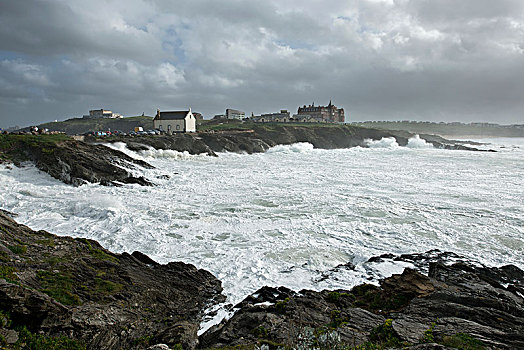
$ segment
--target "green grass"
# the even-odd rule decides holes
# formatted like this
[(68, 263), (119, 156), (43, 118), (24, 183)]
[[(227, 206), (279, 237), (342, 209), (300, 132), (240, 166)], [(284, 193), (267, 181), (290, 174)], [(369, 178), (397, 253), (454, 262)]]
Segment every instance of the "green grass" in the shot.
[(16, 245), (12, 246), (8, 246), (8, 249), (13, 253), (18, 255), (23, 254), (25, 254), (27, 251), (27, 246), (25, 245)]
[(118, 264), (119, 262), (118, 258), (104, 252), (103, 250), (99, 249), (93, 248), (92, 244), (86, 239), (81, 237), (80, 241), (85, 243), (88, 248), (90, 255), (99, 260), (108, 261), (113, 263)]
[(7, 282), (15, 284), (19, 284), (18, 280), (19, 280), (18, 276), (15, 275), (16, 270), (17, 269), (11, 266), (1, 265), (0, 266), (0, 278), (4, 278)]
[(114, 294), (119, 292), (123, 289), (123, 285), (121, 284), (106, 280), (99, 278), (95, 278), (95, 282), (96, 290), (94, 290), (98, 293), (106, 295)]
[(29, 150), (39, 150), (43, 153), (50, 154), (55, 151), (57, 143), (71, 139), (67, 136), (62, 134), (44, 135), (22, 135), (6, 134), (8, 135), (0, 134), (0, 160), (19, 162), (30, 160)]
[(40, 280), (41, 285), (42, 287), (41, 291), (46, 294), (58, 301), (66, 305), (81, 305), (81, 301), (78, 295), (74, 294), (73, 285), (73, 281), (70, 275), (65, 273), (44, 271), (38, 271), (37, 276)]
[(33, 334), (25, 327), (18, 330), (19, 334), (19, 339), (16, 344), (18, 349), (25, 350), (85, 350), (86, 348), (84, 344), (78, 341), (69, 338), (64, 336), (56, 337), (52, 337), (39, 334)]
[(470, 335), (463, 333), (458, 333), (451, 336), (444, 336), (439, 343), (446, 346), (455, 348), (461, 350), (482, 350), (486, 349), (486, 348), (483, 342), (475, 338)]

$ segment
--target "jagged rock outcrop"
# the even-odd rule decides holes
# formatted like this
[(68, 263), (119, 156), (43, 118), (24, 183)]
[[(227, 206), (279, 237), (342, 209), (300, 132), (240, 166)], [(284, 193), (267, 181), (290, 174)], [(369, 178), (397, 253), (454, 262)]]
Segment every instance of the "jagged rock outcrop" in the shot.
[[(184, 349), (268, 344), (270, 348), (277, 348), (279, 344), (297, 348), (334, 348), (339, 345), (352, 346), (367, 344), (368, 348), (378, 345), (389, 348), (426, 349), (524, 349), (524, 272), (511, 264), (496, 269), (471, 262), (453, 253), (432, 251), (423, 254), (385, 255), (369, 259), (366, 264), (378, 264), (390, 261), (409, 263), (412, 267), (381, 281), (379, 286), (364, 283), (350, 290), (294, 291), (284, 287), (263, 287), (234, 307), (234, 315), (197, 338), (197, 330), (207, 308), (225, 301), (220, 282), (208, 272), (181, 262), (173, 262), (162, 266), (140, 252), (117, 254), (111, 253), (92, 240), (56, 236), (44, 231), (37, 232), (17, 223), (0, 209), (0, 333), (8, 344), (23, 336), (18, 327), (25, 326), (29, 331), (42, 337), (64, 336), (83, 343), (90, 349), (145, 349), (153, 345), (162, 348), (182, 345)], [(334, 268), (333, 272), (357, 267), (348, 263)]]
[(134, 176), (131, 171), (142, 168), (153, 168), (149, 163), (133, 158), (119, 151), (100, 145), (71, 140), (67, 140), (56, 142), (46, 142), (47, 135), (37, 136), (27, 136), (13, 135), (13, 149), (3, 151), (12, 157), (15, 162), (27, 160), (32, 161), (37, 168), (48, 173), (53, 177), (66, 183), (78, 186), (88, 182), (106, 185), (130, 184), (151, 185), (153, 184), (142, 176)]
[(200, 320), (206, 308), (224, 300), (221, 284), (211, 273), (181, 262), (172, 262), (165, 265), (159, 264), (139, 252), (118, 254), (111, 253), (92, 240), (56, 236), (44, 231), (35, 232), (25, 226), (20, 225), (0, 211), (0, 305), (1, 315), (9, 315), (11, 324), (9, 331), (23, 325), (32, 333), (42, 333), (48, 336), (66, 336), (84, 343), (88, 349), (143, 349), (155, 344), (166, 344), (172, 347), (179, 343), (186, 349), (194, 349), (198, 343), (197, 332)]
[[(415, 254), (398, 257), (388, 255), (371, 259), (375, 262), (381, 259), (395, 259), (413, 262), (416, 267), (428, 268), (428, 276), (409, 268), (399, 275), (394, 275), (381, 281), (380, 286), (361, 285), (349, 290), (326, 291), (318, 292), (303, 290), (297, 293), (285, 288), (274, 288), (264, 287), (235, 306), (236, 312), (230, 319), (212, 328), (201, 337), (201, 344), (212, 347), (246, 344), (282, 344), (292, 346), (312, 346), (324, 342), (324, 347), (329, 348), (329, 341), (334, 339), (338, 344), (357, 345), (367, 343), (384, 344), (388, 347), (407, 347), (413, 349), (446, 349), (475, 344), (475, 349), (513, 349), (524, 348), (524, 272), (511, 264), (497, 269), (462, 261), (454, 254), (431, 251), (426, 254)], [(457, 261), (448, 263), (440, 259), (449, 256)], [(353, 269), (349, 263), (346, 268)]]
[[(277, 145), (287, 145), (302, 142), (311, 143), (315, 148), (328, 149), (347, 148), (359, 146), (367, 147), (365, 140), (379, 140), (383, 138), (394, 137), (399, 145), (404, 146), (408, 144), (409, 138), (415, 136), (409, 133), (365, 128), (343, 125), (318, 126), (268, 125), (255, 125), (251, 130), (229, 130), (210, 132), (200, 132), (196, 134), (176, 134), (169, 136), (140, 136), (135, 138), (125, 137), (118, 137), (105, 140), (111, 142), (124, 142), (132, 150), (136, 151), (145, 150), (150, 147), (163, 150), (167, 149), (176, 150), (181, 152), (186, 151), (192, 154), (204, 154), (214, 155), (218, 152), (255, 153), (261, 153)], [(477, 150), (472, 148), (451, 142), (441, 138), (428, 135), (421, 136), (437, 148), (464, 150)]]

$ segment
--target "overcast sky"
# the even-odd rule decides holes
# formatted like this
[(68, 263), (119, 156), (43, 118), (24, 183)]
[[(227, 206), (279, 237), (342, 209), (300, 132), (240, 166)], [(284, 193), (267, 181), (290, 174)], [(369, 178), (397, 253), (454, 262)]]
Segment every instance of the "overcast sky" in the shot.
[(223, 113), (228, 106), (257, 114), (287, 109), (295, 113), (299, 105), (332, 103), (345, 109), (347, 121), (378, 120), (488, 121), (502, 123), (524, 123), (524, 0), (264, 0), (252, 1), (230, 0), (113, 0), (1, 0), (0, 5), (0, 127), (21, 126), (85, 115), (89, 109), (106, 108), (125, 115), (153, 115), (157, 109), (174, 110), (191, 107), (207, 116)]

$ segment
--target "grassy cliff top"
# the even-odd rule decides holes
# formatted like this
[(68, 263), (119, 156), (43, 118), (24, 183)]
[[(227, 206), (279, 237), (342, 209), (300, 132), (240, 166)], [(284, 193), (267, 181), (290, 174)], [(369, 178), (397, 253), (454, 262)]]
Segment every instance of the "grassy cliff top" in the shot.
[[(108, 131), (109, 129), (112, 131), (119, 130), (125, 132), (133, 131), (135, 127), (142, 126), (144, 130), (153, 129), (153, 118), (148, 116), (136, 116), (126, 118), (116, 119), (108, 118), (92, 119), (76, 118), (63, 121), (45, 123), (37, 126), (42, 129), (46, 128), (52, 131), (62, 131), (69, 135), (82, 134), (92, 131)], [(22, 130), (28, 129), (27, 127)]]
[(467, 124), (455, 122), (451, 123), (421, 122), (405, 121), (375, 121), (371, 122), (359, 122), (351, 123), (351, 125), (386, 130), (405, 131), (413, 133), (439, 135), (445, 137), (476, 137), (480, 138), (489, 137), (524, 137), (524, 125), (517, 126), (515, 125), (503, 125), (488, 123), (473, 123)]
[(10, 161), (19, 162), (29, 160), (29, 156), (24, 152), (29, 148), (38, 148), (45, 152), (46, 151), (51, 152), (56, 147), (57, 143), (72, 139), (68, 136), (63, 134), (41, 135), (27, 135), (5, 134), (0, 134), (0, 163), (4, 161)]

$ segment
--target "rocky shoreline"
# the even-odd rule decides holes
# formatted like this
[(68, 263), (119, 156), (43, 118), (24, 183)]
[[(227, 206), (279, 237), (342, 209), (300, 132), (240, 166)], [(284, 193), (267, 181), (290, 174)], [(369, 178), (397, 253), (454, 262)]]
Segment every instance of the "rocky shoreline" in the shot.
[[(396, 348), (419, 349), (524, 349), (524, 272), (515, 266), (486, 267), (453, 254), (434, 251), (403, 256), (385, 255), (370, 259), (370, 263), (392, 260), (411, 264), (404, 272), (381, 281), (379, 286), (364, 284), (348, 290), (320, 291), (293, 291), (286, 288), (263, 287), (235, 306), (233, 316), (197, 337), (197, 330), (207, 308), (224, 302), (221, 282), (209, 272), (181, 262), (160, 265), (139, 252), (118, 254), (107, 251), (95, 241), (56, 236), (44, 231), (34, 231), (13, 221), (8, 212), (0, 211), (0, 340), (8, 350), (24, 344), (61, 342), (68, 349), (192, 349), (196, 348), (251, 349), (259, 348), (332, 349), (375, 349)], [(349, 262), (334, 269), (355, 269)]]
[[(151, 147), (163, 150), (173, 150), (195, 154), (206, 154), (214, 156), (219, 152), (251, 153), (262, 153), (277, 145), (288, 145), (301, 142), (311, 143), (315, 148), (326, 149), (333, 149), (357, 147), (367, 147), (366, 140), (379, 140), (383, 138), (394, 138), (400, 146), (406, 146), (410, 138), (416, 135), (400, 131), (394, 132), (343, 125), (335, 125), (328, 127), (294, 126), (286, 125), (276, 125), (272, 127), (264, 126), (256, 126), (252, 129), (244, 130), (240, 129), (208, 132), (201, 132), (194, 134), (178, 134), (166, 136), (117, 137), (106, 139), (89, 138), (85, 141), (95, 142), (99, 141), (112, 142), (124, 142), (128, 148), (134, 151), (146, 150)], [(456, 141), (450, 141), (434, 135), (420, 135), (420, 137), (437, 148), (456, 150), (480, 151), (478, 149), (466, 146)]]
[[(133, 158), (122, 152), (99, 144), (122, 142), (131, 150), (138, 152), (152, 148), (160, 150), (174, 150), (195, 155), (204, 153), (215, 157), (219, 152), (254, 153), (261, 153), (277, 145), (287, 145), (302, 142), (310, 143), (316, 148), (326, 149), (347, 148), (359, 146), (367, 147), (366, 140), (379, 140), (383, 138), (394, 138), (400, 146), (406, 146), (413, 134), (402, 132), (393, 132), (343, 125), (335, 125), (327, 127), (276, 125), (271, 127), (265, 126), (257, 126), (248, 130), (237, 130), (229, 129), (225, 131), (201, 132), (192, 134), (154, 135), (136, 137), (124, 136), (99, 139), (87, 136), (84, 141), (72, 140), (65, 136), (57, 140), (53, 139), (53, 135), (1, 135), (0, 152), (0, 162), (7, 160), (18, 165), (26, 161), (34, 163), (37, 168), (48, 173), (53, 177), (65, 183), (77, 186), (87, 183), (98, 183), (102, 185), (119, 186), (123, 184), (138, 184), (146, 186), (154, 185), (152, 181), (138, 174), (144, 169), (153, 168), (149, 163)], [(456, 141), (451, 141), (432, 135), (420, 135), (422, 139), (438, 148), (457, 150), (480, 151), (474, 148), (463, 145)]]

